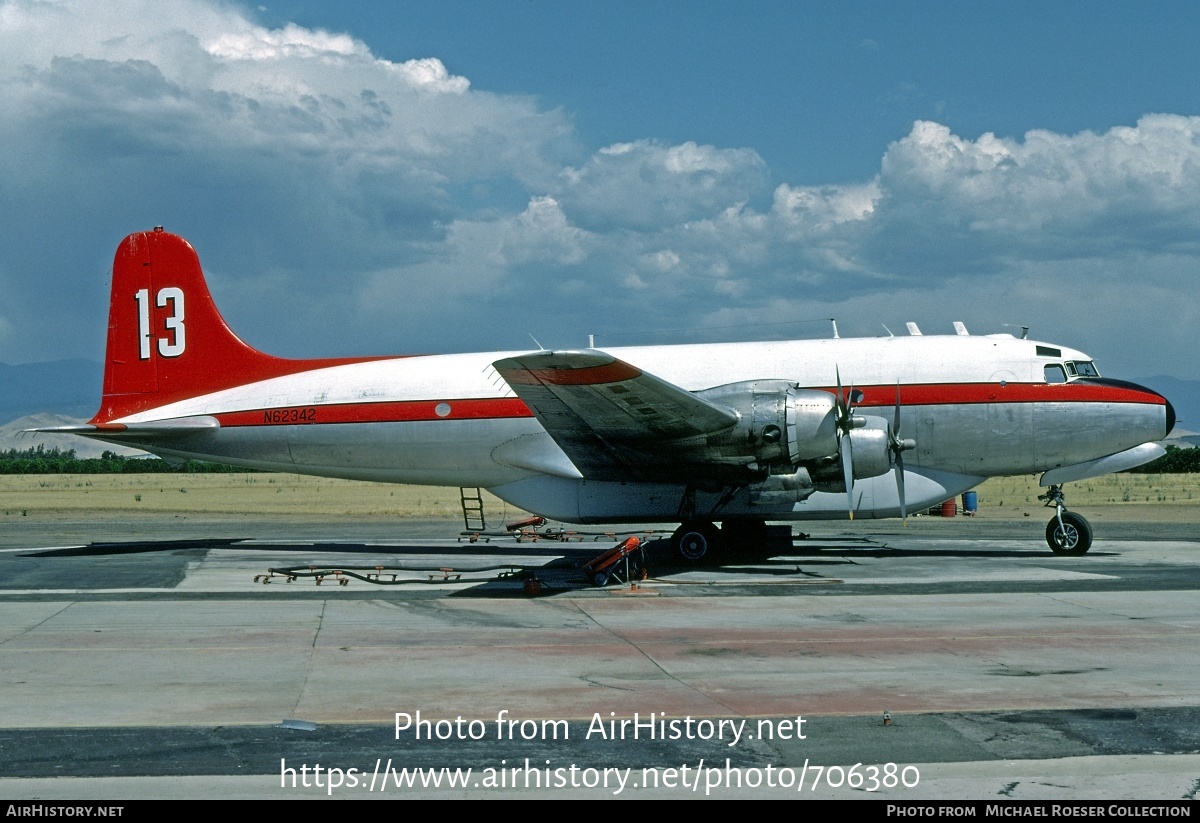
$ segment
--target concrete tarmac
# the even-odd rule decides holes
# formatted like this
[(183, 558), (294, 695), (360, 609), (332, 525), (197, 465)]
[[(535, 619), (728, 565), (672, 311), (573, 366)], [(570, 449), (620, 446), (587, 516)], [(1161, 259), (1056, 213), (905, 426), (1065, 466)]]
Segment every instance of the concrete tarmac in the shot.
[[(674, 565), (662, 544), (650, 543), (646, 581), (595, 588), (577, 566), (615, 541), (459, 543), (453, 521), (339, 525), (295, 518), (243, 538), (245, 523), (138, 524), (136, 541), (110, 525), (91, 542), (72, 542), (78, 526), (0, 536), (0, 796), (47, 799), (576, 796), (951, 799), (1195, 799), (1200, 789), (1200, 598), (1200, 543), (1187, 523), (1139, 537), (1135, 529), (1107, 529), (1084, 558), (1055, 557), (1037, 538), (1044, 524), (797, 524), (810, 535), (764, 560), (697, 569)], [(542, 590), (531, 597), (522, 578), (533, 571)]]

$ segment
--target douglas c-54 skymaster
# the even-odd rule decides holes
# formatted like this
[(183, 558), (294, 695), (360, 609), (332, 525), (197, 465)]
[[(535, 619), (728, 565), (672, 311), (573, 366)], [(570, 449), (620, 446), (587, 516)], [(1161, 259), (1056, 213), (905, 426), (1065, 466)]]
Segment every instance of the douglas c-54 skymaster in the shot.
[(157, 229), (127, 236), (115, 255), (102, 403), (90, 424), (52, 429), (145, 449), (169, 459), (197, 458), (259, 469), (384, 482), (486, 488), (505, 501), (534, 513), (571, 523), (680, 522), (673, 546), (689, 562), (760, 541), (767, 520), (901, 517), (951, 498), (993, 476), (1039, 473), (1056, 513), (1047, 526), (1048, 545), (1059, 554), (1083, 554), (1091, 544), (1091, 527), (1063, 505), (1062, 484), (1140, 465), (1158, 456), (1176, 417), (1168, 400), (1147, 388), (1100, 377), (1089, 357), (1079, 351), (1004, 335), (956, 335), (895, 337), (397, 357), (294, 360), (276, 358), (249, 347), (228, 328), (212, 301), (194, 248), (178, 236)]

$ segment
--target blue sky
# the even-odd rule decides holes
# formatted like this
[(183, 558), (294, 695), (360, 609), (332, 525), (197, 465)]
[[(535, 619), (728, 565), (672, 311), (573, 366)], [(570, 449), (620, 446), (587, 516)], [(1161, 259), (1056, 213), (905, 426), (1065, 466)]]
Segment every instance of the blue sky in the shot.
[(1137, 3), (775, 2), (464, 2), (432, 3), (275, 3), (262, 7), (261, 19), (276, 27), (290, 22), (359, 34), (381, 55), (397, 61), (424, 54), (438, 56), (451, 72), (469, 77), (474, 87), (506, 94), (535, 95), (544, 106), (565, 108), (586, 143), (596, 146), (643, 138), (756, 149), (778, 180), (811, 184), (865, 180), (876, 174), (883, 151), (918, 119), (934, 119), (966, 137), (988, 132), (1016, 137), (1033, 128), (1068, 133), (1134, 123), (1143, 113), (1195, 111), (1200, 6), (1193, 3)]
[(1200, 75), (1200, 5), (1179, 3), (594, 3), (506, 2), (229, 4), (197, 0), (34, 3), (14, 0), (0, 9), (0, 363), (102, 356), (111, 252), (126, 233), (162, 223), (197, 246), (222, 311), (243, 338), (276, 354), (300, 356), (522, 348), (533, 334), (546, 346), (580, 346), (593, 331), (600, 345), (825, 334), (832, 315), (844, 334), (879, 334), (915, 319), (930, 334), (963, 319), (975, 334), (1028, 324), (1033, 336), (1088, 350), (1108, 375), (1200, 377), (1194, 350), (1200, 315), (1200, 132), (1194, 78)]

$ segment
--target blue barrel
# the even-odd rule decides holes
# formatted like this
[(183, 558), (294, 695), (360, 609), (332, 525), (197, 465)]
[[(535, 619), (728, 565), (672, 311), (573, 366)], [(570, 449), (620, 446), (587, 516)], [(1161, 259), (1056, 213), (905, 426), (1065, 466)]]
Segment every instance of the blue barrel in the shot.
[(977, 491), (968, 491), (962, 494), (962, 499), (964, 514), (971, 515), (977, 511), (978, 505)]

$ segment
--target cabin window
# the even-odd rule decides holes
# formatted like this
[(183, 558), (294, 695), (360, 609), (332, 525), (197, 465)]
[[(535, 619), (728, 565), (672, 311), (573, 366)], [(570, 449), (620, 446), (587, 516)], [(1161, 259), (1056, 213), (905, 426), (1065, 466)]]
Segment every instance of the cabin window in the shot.
[(1067, 382), (1067, 375), (1062, 365), (1058, 364), (1047, 364), (1044, 368), (1045, 382), (1054, 384)]

